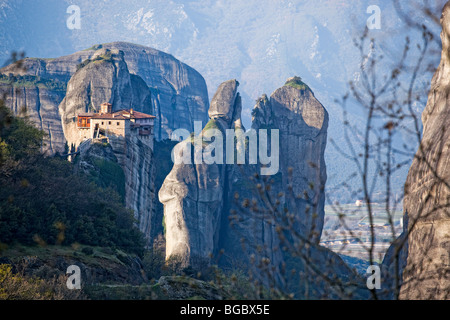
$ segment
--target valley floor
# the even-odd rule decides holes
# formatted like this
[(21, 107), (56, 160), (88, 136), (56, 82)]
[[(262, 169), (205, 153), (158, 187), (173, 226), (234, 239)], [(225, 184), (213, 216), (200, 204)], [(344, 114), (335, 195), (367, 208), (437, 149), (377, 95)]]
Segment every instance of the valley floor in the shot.
[(381, 263), (387, 250), (393, 241), (401, 234), (403, 227), (403, 217), (402, 208), (397, 208), (392, 214), (392, 222), (391, 224), (383, 204), (375, 203), (371, 205), (373, 214), (373, 219), (372, 224), (375, 237), (372, 243), (371, 228), (367, 207), (365, 205), (347, 204), (336, 206), (327, 205), (325, 208), (325, 221), (321, 239), (321, 244), (333, 251), (340, 254), (369, 261), (369, 250), (373, 245), (373, 258), (375, 262)]

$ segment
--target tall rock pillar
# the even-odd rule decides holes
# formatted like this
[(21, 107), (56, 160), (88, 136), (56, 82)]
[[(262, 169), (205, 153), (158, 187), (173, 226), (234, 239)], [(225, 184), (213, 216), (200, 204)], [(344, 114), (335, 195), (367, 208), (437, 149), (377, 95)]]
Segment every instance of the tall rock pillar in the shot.
[(450, 150), (450, 103), (449, 99), (450, 89), (450, 3), (446, 3), (441, 19), (442, 29), (442, 55), (440, 64), (433, 77), (427, 105), (422, 115), (423, 129), (423, 137), (418, 151), (410, 169), (405, 186), (404, 210), (408, 223), (408, 251), (407, 264), (403, 273), (403, 283), (400, 293), (400, 299), (450, 299)]

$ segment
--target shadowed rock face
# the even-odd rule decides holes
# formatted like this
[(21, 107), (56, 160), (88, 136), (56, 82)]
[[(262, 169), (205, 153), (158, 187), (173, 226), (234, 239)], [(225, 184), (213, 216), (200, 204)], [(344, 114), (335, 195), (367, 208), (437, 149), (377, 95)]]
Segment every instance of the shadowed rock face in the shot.
[(300, 89), (286, 85), (274, 91), (270, 98), (270, 103), (272, 111), (273, 127), (280, 130), (280, 172), (282, 176), (282, 182), (283, 190), (287, 190), (287, 185), (292, 185), (292, 196), (286, 198), (287, 205), (292, 212), (296, 212), (299, 216), (296, 222), (296, 231), (311, 238), (314, 242), (318, 243), (323, 227), (325, 195), (324, 190), (327, 177), (324, 156), (327, 138), (328, 114), (326, 110), (316, 98), (310, 88)]
[[(211, 256), (220, 258), (220, 265), (229, 266), (243, 265), (255, 272), (262, 259), (268, 259), (267, 269), (276, 278), (283, 260), (281, 249), (282, 244), (276, 226), (281, 222), (274, 211), (270, 211), (267, 201), (259, 197), (258, 183), (264, 187), (269, 183), (260, 176), (261, 164), (248, 164), (249, 148), (245, 148), (247, 163), (242, 165), (200, 164), (175, 164), (159, 192), (159, 199), (164, 205), (166, 232), (166, 257), (179, 256), (187, 266), (199, 260), (208, 261)], [(270, 100), (265, 96), (258, 100), (253, 112), (253, 129), (274, 129), (279, 130), (280, 161), (279, 172), (270, 179), (274, 180), (269, 193), (274, 203), (280, 192), (285, 194), (280, 199), (279, 207), (280, 213), (285, 206), (295, 215), (295, 221), (292, 231), (298, 232), (313, 243), (317, 243), (323, 226), (324, 206), (324, 188), (326, 177), (324, 158), (328, 120), (328, 113), (307, 87), (300, 89), (294, 86), (286, 85), (272, 93)], [(213, 127), (223, 132), (227, 129), (243, 129), (240, 120), (241, 107), (237, 81), (231, 80), (221, 84), (213, 98), (209, 112), (211, 119), (205, 129)], [(256, 199), (256, 206), (266, 210), (269, 215), (256, 213), (242, 206), (243, 199)], [(192, 147), (192, 138), (179, 143), (175, 152)], [(302, 196), (288, 196), (288, 185), (293, 185), (293, 192)], [(192, 160), (196, 156), (193, 151)], [(269, 151), (274, 147), (269, 145)]]
[[(227, 268), (235, 263), (252, 267), (248, 268), (255, 274), (268, 273), (261, 279), (267, 283), (274, 280), (279, 285), (287, 285), (279, 274), (282, 265), (286, 258), (282, 249), (292, 250), (289, 245), (303, 241), (296, 234), (313, 246), (318, 244), (323, 225), (324, 213), (324, 190), (326, 179), (326, 169), (324, 157), (327, 135), (328, 113), (308, 87), (302, 88), (290, 86), (289, 78), (286, 85), (274, 91), (269, 98), (265, 95), (258, 99), (252, 113), (252, 129), (279, 130), (279, 170), (275, 175), (264, 177), (260, 175), (261, 165), (251, 165), (231, 166), (228, 170), (228, 197), (224, 211), (221, 247), (224, 251), (221, 263)], [(322, 251), (311, 248), (308, 255), (311, 260), (325, 261)], [(243, 207), (244, 199), (257, 199), (256, 206)], [(286, 219), (288, 214), (293, 214), (291, 225)], [(275, 273), (264, 271), (274, 268)], [(285, 227), (290, 224), (288, 228), (280, 230), (280, 226)], [(273, 150), (270, 142), (268, 150)], [(335, 256), (334, 261), (341, 260)]]
[(443, 50), (440, 64), (433, 78), (427, 104), (422, 116), (422, 120), (424, 128), (422, 142), (410, 169), (405, 186), (405, 197), (404, 201), (405, 217), (408, 221), (408, 253), (407, 264), (403, 274), (403, 283), (400, 294), (401, 299), (449, 299), (450, 289), (450, 192), (449, 184), (450, 178), (450, 147), (450, 104), (448, 99), (450, 91), (450, 3), (444, 7), (441, 22), (443, 28), (441, 36)]
[(296, 230), (302, 234), (310, 236), (314, 242), (318, 242), (322, 231), (324, 215), (324, 189), (327, 177), (324, 155), (326, 145), (328, 122), (328, 112), (314, 96), (313, 92), (305, 85), (297, 87), (291, 83), (291, 77), (283, 87), (276, 90), (269, 98), (264, 95), (258, 100), (253, 112), (253, 122), (252, 127), (256, 129), (265, 128), (278, 129), (280, 137), (280, 187), (283, 192), (287, 192), (288, 186), (292, 185), (291, 195), (284, 198), (290, 211), (299, 213), (298, 216)]

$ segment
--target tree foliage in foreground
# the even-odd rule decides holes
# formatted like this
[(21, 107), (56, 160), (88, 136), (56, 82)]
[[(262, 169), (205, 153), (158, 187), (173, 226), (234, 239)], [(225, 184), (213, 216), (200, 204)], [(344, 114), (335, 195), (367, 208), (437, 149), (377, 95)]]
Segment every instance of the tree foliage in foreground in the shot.
[(113, 189), (101, 189), (84, 174), (74, 174), (72, 164), (58, 157), (47, 157), (40, 153), (43, 132), (37, 129), (24, 117), (15, 117), (1, 102), (0, 109), (0, 243), (20, 243), (29, 245), (39, 243), (70, 245), (75, 242), (88, 245), (116, 247), (132, 253), (142, 255), (144, 246), (143, 236), (135, 225), (133, 213), (124, 207), (120, 197)]

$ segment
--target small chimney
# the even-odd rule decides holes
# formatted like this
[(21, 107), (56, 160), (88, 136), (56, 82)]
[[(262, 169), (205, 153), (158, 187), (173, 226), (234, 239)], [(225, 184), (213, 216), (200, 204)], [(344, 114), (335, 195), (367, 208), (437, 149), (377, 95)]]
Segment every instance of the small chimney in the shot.
[(130, 108), (130, 115), (133, 115), (133, 110), (134, 109)]
[(111, 113), (112, 111), (112, 104), (105, 102), (101, 104), (100, 109), (100, 114), (104, 114)]

